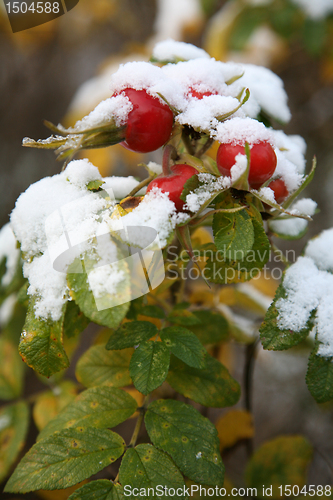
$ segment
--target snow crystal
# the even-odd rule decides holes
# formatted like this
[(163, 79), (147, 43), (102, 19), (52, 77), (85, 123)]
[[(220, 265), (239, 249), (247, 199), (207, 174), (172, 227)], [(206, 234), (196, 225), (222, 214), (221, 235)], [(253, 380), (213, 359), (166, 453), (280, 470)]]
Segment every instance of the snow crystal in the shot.
[(188, 60), (200, 58), (209, 58), (209, 56), (204, 50), (193, 45), (188, 43), (176, 41), (170, 38), (167, 40), (163, 41), (156, 44), (152, 52), (152, 57), (160, 61), (165, 61), (176, 62), (180, 60)]
[[(132, 176), (125, 177), (117, 176), (111, 176), (103, 179), (105, 183), (102, 188), (109, 192), (109, 191), (113, 192), (115, 200), (121, 200), (127, 196), (132, 190), (138, 186), (139, 182)], [(145, 187), (136, 194), (141, 195), (145, 194)]]
[[(297, 262), (286, 270), (283, 285), (287, 292), (287, 298), (281, 298), (276, 302), (276, 306), (279, 313), (278, 318), (278, 324), (281, 329), (290, 329), (294, 331), (299, 331), (306, 327), (307, 322), (312, 312), (317, 309), (316, 315), (314, 321), (317, 333), (317, 338), (320, 343), (318, 355), (323, 356), (333, 356), (333, 338), (332, 334), (333, 312), (332, 302), (333, 288), (333, 275), (325, 271), (318, 269), (315, 262), (308, 256), (298, 258)], [(322, 243), (326, 241), (327, 235), (323, 236)]]
[(235, 117), (220, 123), (217, 127), (215, 139), (221, 143), (245, 144), (246, 141), (251, 145), (262, 141), (266, 141), (273, 145), (274, 145), (273, 135), (271, 129), (266, 128), (262, 123), (250, 118), (245, 118)]
[[(209, 131), (211, 129), (215, 129), (220, 122), (215, 118), (231, 112), (237, 108), (240, 102), (237, 99), (230, 96), (210, 95), (212, 96), (204, 96), (201, 100), (193, 99), (189, 102), (187, 109), (175, 119), (181, 124), (188, 124), (197, 129)], [(240, 110), (236, 112), (244, 116), (243, 112)]]
[(106, 294), (116, 294), (118, 285), (121, 283), (125, 275), (123, 270), (119, 270), (117, 261), (116, 263), (94, 268), (88, 275), (88, 279), (90, 287), (94, 294), (95, 299), (102, 298)]
[(287, 104), (287, 95), (284, 89), (283, 82), (278, 76), (269, 69), (264, 67), (251, 64), (243, 64), (242, 67), (244, 74), (241, 78), (231, 85), (237, 88), (242, 87), (249, 88), (250, 92), (250, 98), (243, 108), (246, 113), (253, 118), (257, 117), (250, 108), (254, 104), (250, 101), (256, 101), (260, 108), (270, 116), (284, 123), (288, 122), (291, 117), (290, 111)]
[[(272, 231), (281, 234), (292, 237), (295, 237), (306, 230), (308, 224), (307, 220), (295, 217), (283, 219), (283, 214), (281, 215), (282, 219), (280, 220), (274, 220), (269, 222), (269, 226)], [(310, 216), (314, 215), (315, 211), (317, 207), (317, 203), (310, 199), (305, 198), (299, 200), (290, 207), (289, 212), (296, 215), (306, 215)]]
[(84, 188), (89, 182), (97, 180), (103, 180), (97, 168), (86, 159), (80, 160), (74, 160), (69, 163), (66, 169), (67, 179), (70, 183), (80, 188)]
[[(128, 242), (135, 246), (145, 248), (151, 244), (151, 232), (142, 230), (143, 227), (148, 227), (154, 229), (158, 234), (160, 248), (165, 247), (169, 237), (175, 227), (178, 220), (174, 203), (168, 198), (168, 193), (164, 193), (156, 187), (149, 192), (138, 206), (132, 211), (123, 216), (120, 221), (111, 218), (108, 222), (111, 231), (117, 231), (122, 227), (131, 227), (130, 235), (128, 237)], [(184, 214), (186, 218), (190, 217)]]
[(114, 119), (117, 127), (125, 124), (129, 113), (133, 109), (133, 105), (125, 95), (117, 95), (119, 96), (111, 97), (99, 103), (93, 111), (75, 124), (74, 130), (78, 132), (88, 129), (96, 128), (109, 123)]
[(0, 307), (0, 327), (4, 327), (8, 322), (11, 318), (13, 314), (15, 306), (17, 302), (17, 298), (16, 294), (11, 294), (4, 300)]
[(20, 250), (16, 247), (17, 243), (13, 232), (9, 222), (1, 228), (0, 233), (0, 262), (6, 257), (6, 271), (2, 278), (1, 283), (2, 286), (8, 286), (11, 282), (15, 274), (17, 268), (18, 262), (20, 255)]
[(277, 159), (277, 165), (274, 174), (273, 178), (282, 178), (284, 181), (287, 188), (290, 193), (294, 192), (301, 184), (304, 178), (301, 174), (299, 174), (297, 166), (295, 164), (288, 160), (287, 155), (285, 151), (281, 151), (277, 148), (275, 148), (275, 151)]
[(184, 106), (184, 98), (183, 93), (179, 84), (167, 77), (160, 67), (148, 62), (136, 61), (121, 65), (118, 71), (113, 74), (111, 82), (111, 92), (120, 92), (126, 88), (130, 87), (139, 90), (145, 89), (149, 94), (159, 98), (163, 102), (164, 102), (157, 94), (159, 93), (165, 97), (169, 103), (179, 109)]
[[(197, 212), (203, 204), (207, 202), (211, 198), (213, 194), (230, 187), (232, 182), (231, 178), (222, 176), (218, 178), (210, 174), (206, 173), (201, 173), (197, 175), (201, 185), (197, 189), (186, 196), (186, 203), (184, 207), (192, 212)], [(243, 155), (238, 155), (236, 159), (241, 156)]]
[(306, 162), (305, 161), (304, 155), (306, 151), (306, 142), (301, 136), (297, 135), (291, 135), (287, 136), (284, 132), (279, 130), (273, 131), (274, 141), (276, 146), (281, 152), (283, 157), (295, 165), (299, 174), (304, 174)]
[(149, 170), (157, 175), (159, 175), (161, 174), (163, 170), (161, 165), (151, 161), (147, 164), (147, 166)]
[(292, 0), (295, 4), (299, 6), (311, 19), (318, 20), (325, 18), (328, 15), (333, 12), (333, 0)]
[[(274, 191), (268, 187), (262, 187), (258, 192), (259, 196), (265, 200), (266, 201), (267, 199), (267, 202), (276, 203), (275, 197), (274, 195)], [(256, 192), (256, 190), (253, 190), (253, 192)]]
[(318, 237), (311, 240), (306, 246), (305, 255), (312, 258), (318, 268), (326, 271), (333, 272), (333, 254), (332, 250), (333, 246), (333, 229), (329, 229), (322, 232)]

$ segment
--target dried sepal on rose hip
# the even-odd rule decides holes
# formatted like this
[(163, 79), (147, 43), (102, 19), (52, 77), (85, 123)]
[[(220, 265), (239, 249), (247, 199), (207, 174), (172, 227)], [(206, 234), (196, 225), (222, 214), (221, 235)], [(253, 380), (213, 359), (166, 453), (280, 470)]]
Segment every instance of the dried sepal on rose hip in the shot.
[[(255, 189), (259, 189), (265, 182), (271, 178), (275, 171), (277, 163), (277, 158), (274, 150), (271, 144), (266, 141), (260, 141), (250, 146), (250, 163), (248, 181), (250, 188)], [(231, 168), (236, 164), (236, 156), (239, 154), (245, 155), (245, 145), (234, 143), (224, 143), (219, 146), (216, 159), (218, 169), (222, 175), (230, 177), (231, 175)]]
[(147, 188), (147, 193), (151, 191), (155, 188), (159, 189), (163, 192), (168, 194), (169, 199), (174, 202), (177, 211), (182, 211), (184, 204), (180, 197), (182, 193), (185, 184), (187, 180), (198, 173), (196, 169), (186, 164), (177, 164), (170, 167), (171, 172), (170, 175), (163, 176), (155, 179), (151, 181)]

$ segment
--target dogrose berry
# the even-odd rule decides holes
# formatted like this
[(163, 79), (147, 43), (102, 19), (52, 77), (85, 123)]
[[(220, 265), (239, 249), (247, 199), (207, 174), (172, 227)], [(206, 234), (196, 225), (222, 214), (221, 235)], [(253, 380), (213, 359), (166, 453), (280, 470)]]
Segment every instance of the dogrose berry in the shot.
[(116, 92), (114, 96), (121, 94), (127, 96), (133, 107), (128, 116), (125, 132), (125, 140), (121, 143), (125, 148), (135, 152), (144, 153), (155, 151), (164, 145), (170, 137), (173, 126), (173, 113), (167, 104), (161, 102), (158, 96), (155, 97), (147, 93), (146, 90), (138, 90), (131, 88), (126, 88), (120, 92)]
[(283, 179), (279, 178), (275, 179), (269, 183), (268, 187), (273, 190), (275, 199), (278, 204), (280, 204), (288, 197), (289, 193), (289, 192)]
[(170, 200), (173, 201), (176, 207), (177, 211), (182, 211), (184, 203), (180, 198), (182, 192), (185, 184), (187, 180), (198, 173), (196, 169), (186, 164), (177, 164), (170, 167), (172, 173), (169, 175), (161, 177), (155, 179), (148, 185), (147, 189), (147, 193), (154, 188), (159, 188), (162, 192), (167, 193)]
[[(249, 186), (253, 189), (257, 189), (261, 187), (264, 182), (271, 178), (276, 168), (277, 162), (277, 158), (273, 148), (267, 141), (262, 141), (250, 146), (250, 164), (248, 180)], [(234, 166), (236, 157), (239, 153), (245, 155), (245, 146), (238, 144), (224, 143), (219, 146), (216, 159), (218, 168), (222, 175), (231, 177), (230, 170)]]

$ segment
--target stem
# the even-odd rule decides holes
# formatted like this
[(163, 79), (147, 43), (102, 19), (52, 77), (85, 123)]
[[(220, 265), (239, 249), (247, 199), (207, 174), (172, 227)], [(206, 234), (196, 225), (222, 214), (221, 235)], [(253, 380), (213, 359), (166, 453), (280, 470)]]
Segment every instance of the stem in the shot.
[(225, 212), (226, 213), (232, 213), (237, 212), (241, 210), (245, 209), (245, 206), (241, 206), (243, 207), (239, 207), (232, 209), (220, 209), (212, 210), (208, 212), (199, 219), (198, 220), (194, 219), (190, 223), (192, 228), (193, 228), (199, 225), (208, 217), (217, 213)]
[(166, 176), (170, 175), (171, 173), (170, 167), (172, 162), (176, 160), (178, 156), (177, 150), (170, 144), (168, 144), (164, 149), (162, 163), (163, 175)]
[[(248, 412), (252, 413), (252, 400), (253, 380), (253, 376), (255, 357), (257, 347), (259, 343), (259, 337), (251, 344), (246, 346), (245, 360), (244, 377), (245, 404), (245, 408)], [(247, 450), (249, 458), (253, 453), (253, 439), (247, 439)]]
[(152, 181), (155, 177), (155, 174), (154, 176), (150, 176), (142, 181), (130, 192), (128, 196), (131, 197), (133, 196), (144, 187)]
[(139, 414), (133, 433), (129, 444), (128, 447), (135, 447), (139, 434), (144, 417), (145, 412), (148, 405), (150, 395), (147, 395), (144, 400), (142, 407), (138, 408)]
[(196, 154), (196, 156), (200, 158), (211, 146), (214, 142), (214, 140), (213, 138), (209, 138), (206, 142)]

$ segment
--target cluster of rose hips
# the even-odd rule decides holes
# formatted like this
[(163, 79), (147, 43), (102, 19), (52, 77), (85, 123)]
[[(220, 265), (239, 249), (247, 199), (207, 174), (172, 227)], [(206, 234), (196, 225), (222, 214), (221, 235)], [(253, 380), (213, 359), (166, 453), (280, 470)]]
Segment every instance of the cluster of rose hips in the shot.
[[(174, 119), (173, 112), (167, 104), (162, 102), (159, 98), (149, 94), (144, 90), (138, 90), (131, 88), (126, 88), (120, 92), (128, 97), (133, 107), (128, 116), (124, 140), (121, 144), (129, 150), (142, 153), (147, 153), (162, 147), (169, 139), (172, 131)], [(250, 161), (248, 181), (250, 189), (258, 189), (268, 180), (272, 177), (276, 168), (277, 160), (273, 147), (268, 142), (260, 141), (250, 146)], [(169, 199), (174, 202), (177, 210), (181, 212), (184, 203), (180, 198), (185, 182), (191, 177), (198, 173), (196, 169), (186, 164), (175, 164), (170, 169), (170, 174), (156, 178), (147, 186), (147, 193), (154, 188), (158, 188), (163, 192), (168, 192)], [(245, 154), (245, 144), (225, 143), (219, 146), (216, 159), (218, 169), (222, 175), (231, 177), (231, 169), (234, 165), (238, 154)], [(276, 202), (281, 203), (289, 194), (283, 179), (275, 179), (267, 186), (273, 190)], [(189, 93), (193, 98), (200, 99), (207, 95), (212, 95), (212, 91), (202, 93), (190, 88)]]

